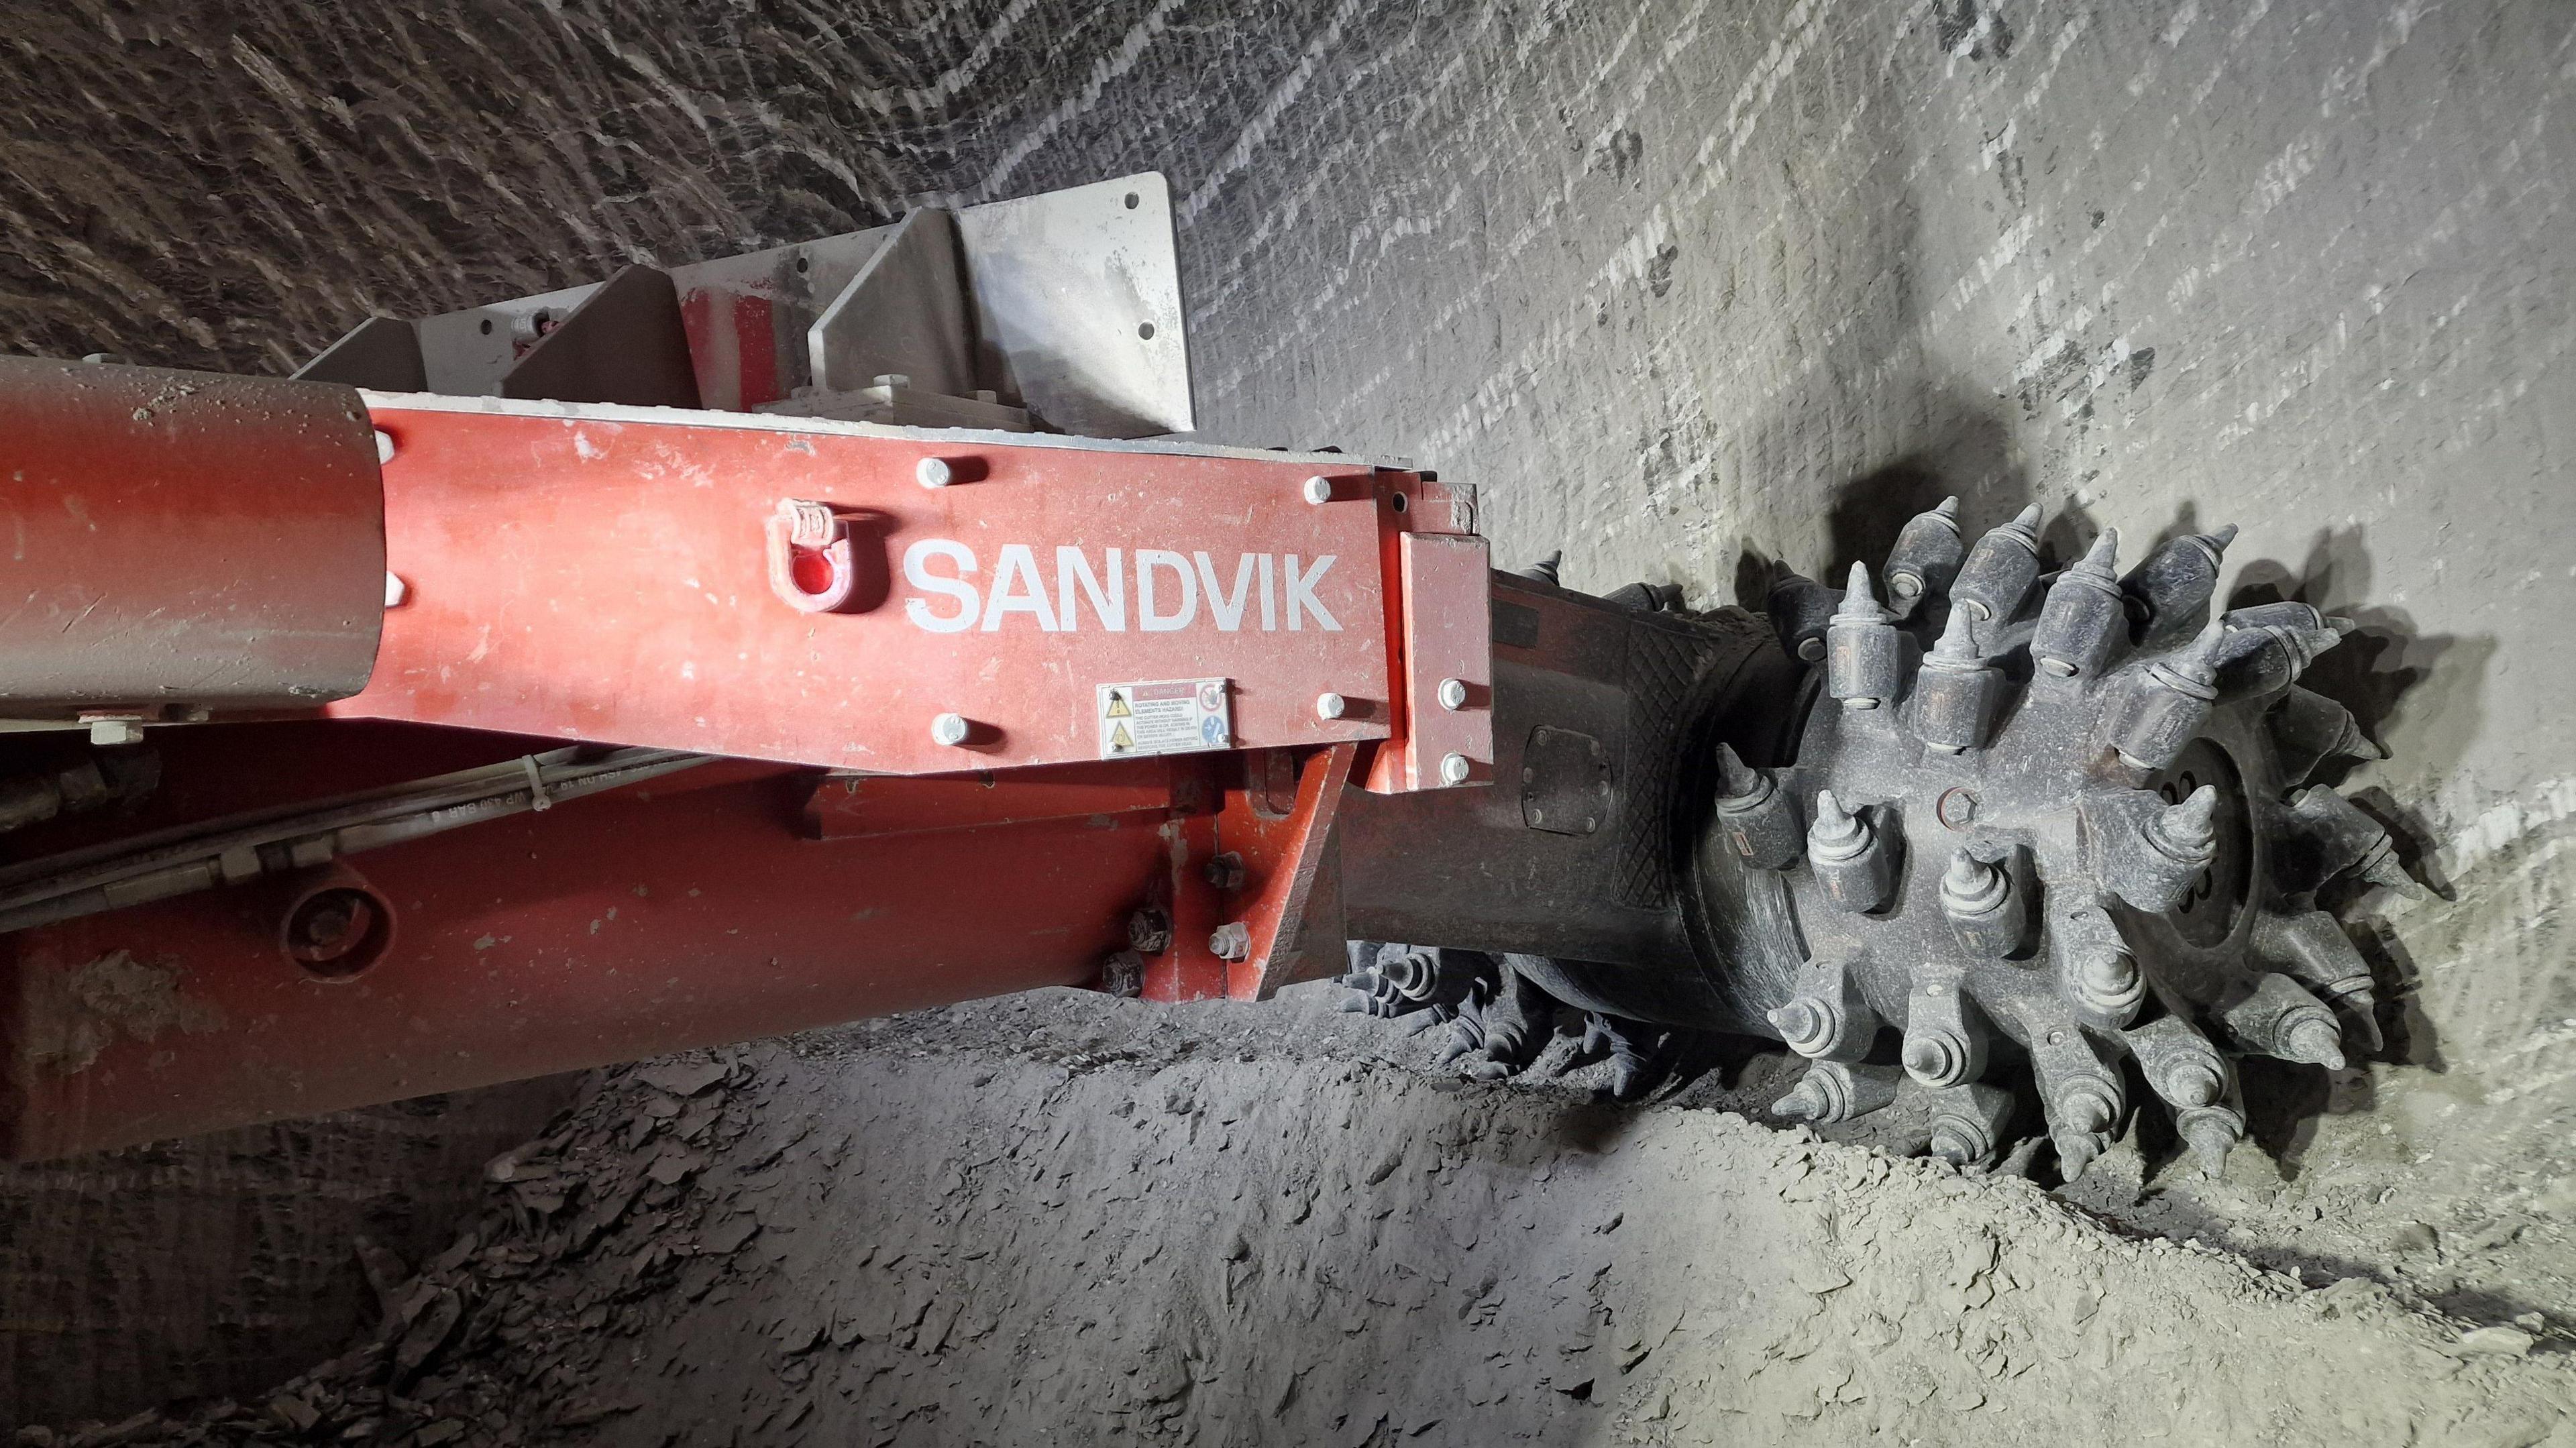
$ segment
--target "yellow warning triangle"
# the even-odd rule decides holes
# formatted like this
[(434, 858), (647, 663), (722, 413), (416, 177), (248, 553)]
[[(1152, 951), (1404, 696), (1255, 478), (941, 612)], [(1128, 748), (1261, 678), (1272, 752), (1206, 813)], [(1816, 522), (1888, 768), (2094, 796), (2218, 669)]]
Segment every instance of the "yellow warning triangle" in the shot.
[(1105, 716), (1112, 719), (1132, 717), (1132, 711), (1121, 692), (1112, 690), (1110, 700)]
[[(1124, 750), (1133, 748), (1133, 739), (1124, 723), (1114, 726), (1110, 741), (1113, 749)], [(1119, 712), (1124, 712), (1123, 705)]]

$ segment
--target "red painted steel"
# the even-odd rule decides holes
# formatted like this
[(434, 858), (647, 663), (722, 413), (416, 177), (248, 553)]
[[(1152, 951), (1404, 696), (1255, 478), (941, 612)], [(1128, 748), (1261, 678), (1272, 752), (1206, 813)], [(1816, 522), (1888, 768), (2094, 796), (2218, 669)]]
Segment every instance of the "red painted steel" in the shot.
[[(1151, 899), (1173, 919), (1171, 948), (1146, 960), (1144, 998), (1161, 1002), (1267, 998), (1282, 985), (1339, 971), (1342, 954), (1334, 824), (1361, 745), (1352, 744), (1307, 753), (1297, 762), (1294, 791), (1285, 813), (1269, 807), (1268, 791), (1254, 773), (1265, 762), (1257, 753), (1195, 766), (1212, 777), (1211, 810), (1175, 815), (1162, 827), (1170, 858)], [(1243, 954), (1231, 961), (1213, 950), (1212, 936), (1230, 923), (1246, 927)], [(1209, 863), (1228, 856), (1238, 877), (1229, 887), (1210, 877)], [(1184, 802), (1200, 797), (1187, 772), (1174, 785)]]
[[(792, 371), (787, 353), (805, 342), (800, 309), (780, 306), (773, 297), (747, 288), (738, 277), (728, 285), (695, 285), (683, 280), (680, 287), (681, 311), (703, 405), (725, 411), (747, 410), (785, 398), (790, 389), (783, 379)], [(674, 280), (688, 276), (688, 269), (680, 270)]]
[[(830, 776), (819, 780), (805, 806), (806, 830), (816, 838), (849, 838), (1051, 820), (1103, 818), (1204, 807), (1203, 786), (1186, 761), (1164, 758), (937, 776)], [(1176, 781), (1176, 769), (1187, 773)]]
[[(1304, 501), (1316, 459), (1026, 443), (989, 435), (724, 419), (705, 414), (375, 397), (373, 421), (395, 446), (383, 483), (386, 553), (361, 559), (370, 622), (389, 567), (403, 582), (369, 688), (317, 721), (174, 732), (161, 796), (124, 825), (74, 821), (28, 844), (36, 854), (511, 758), (561, 739), (694, 750), (733, 758), (631, 788), (369, 852), (329, 871), (165, 900), (0, 937), (0, 1023), (8, 1048), (0, 1143), (11, 1156), (50, 1155), (486, 1083), (1044, 985), (1089, 982), (1141, 910), (1171, 922), (1171, 945), (1146, 961), (1152, 999), (1256, 998), (1341, 965), (1340, 810), (1376, 755), (1377, 788), (1436, 788), (1443, 753), (1491, 761), (1490, 723), (1478, 709), (1434, 714), (1441, 678), (1491, 687), (1481, 647), (1489, 593), (1467, 491), (1367, 464), (1334, 468), (1332, 502)], [(1099, 761), (1101, 684), (1225, 678), (1233, 730), (1210, 751)], [(302, 469), (319, 475), (375, 448), (364, 416), (313, 427), (320, 451), (273, 450), (233, 486), (256, 514)], [(933, 718), (963, 715), (968, 748), (934, 743)], [(103, 477), (133, 471), (124, 441), (90, 460)], [(1358, 706), (1336, 721), (1314, 707), (1330, 691)]]
[(1304, 762), (1293, 812), (1286, 820), (1272, 822), (1253, 809), (1248, 795), (1232, 801), (1220, 820), (1221, 844), (1244, 844), (1257, 874), (1248, 869), (1241, 918), (1249, 927), (1247, 956), (1228, 971), (1227, 994), (1236, 999), (1267, 999), (1284, 985), (1340, 973), (1345, 963), (1336, 832), (1340, 804), (1351, 782), (1358, 746), (1346, 745), (1312, 753)]
[[(1400, 767), (1400, 775), (1382, 788), (1421, 789), (1452, 786), (1442, 772), (1445, 759), (1453, 753), (1469, 763), (1468, 783), (1490, 781), (1494, 759), (1491, 608), (1459, 608), (1453, 601), (1466, 590), (1487, 591), (1489, 570), (1485, 540), (1477, 537), (1407, 533), (1399, 539), (1403, 601), (1402, 676), (1408, 725), (1400, 750), (1381, 747), (1380, 754)], [(1460, 695), (1455, 708), (1441, 698), (1441, 690), (1454, 680)]]
[[(1298, 494), (1312, 461), (1004, 443), (987, 435), (890, 432), (847, 425), (759, 426), (617, 409), (447, 410), (379, 398), (374, 415), (399, 448), (385, 473), (389, 568), (407, 584), (408, 603), (390, 612), (373, 684), (332, 712), (911, 774), (1100, 758), (1097, 685), (1219, 676), (1230, 680), (1234, 747), (1302, 746), (1380, 737), (1386, 720), (1322, 720), (1313, 705), (1322, 692), (1386, 698), (1395, 588), (1383, 565), (1406, 519), (1390, 502), (1413, 478), (1352, 467), (1352, 500), (1309, 506)], [(804, 614), (772, 594), (764, 524), (789, 499), (823, 503), (851, 522), (857, 595), (843, 612)], [(934, 743), (933, 719), (953, 712), (974, 728), (965, 748)], [(946, 464), (954, 484), (931, 489), (916, 480), (925, 458)]]
[(375, 445), (366, 410), (354, 389), (328, 384), (0, 357), (0, 537), (8, 538), (8, 604), (0, 612), (0, 699), (33, 713), (45, 705), (136, 706), (156, 717), (168, 706), (304, 706), (357, 691), (375, 655), (384, 588), (382, 518)]
[[(1140, 906), (1159, 906), (1175, 923), (1171, 946), (1147, 964), (1150, 999), (1257, 998), (1339, 968), (1341, 931), (1335, 826), (1359, 745), (1324, 750), (1193, 756), (951, 776), (846, 778), (755, 761), (721, 762), (636, 787), (356, 856), (344, 866), (68, 921), (0, 938), (0, 1020), (9, 1048), (0, 1148), (15, 1157), (54, 1155), (562, 1070), (1044, 985), (1089, 982)], [(506, 758), (529, 741), (380, 724), (224, 726), (170, 736), (176, 787), (138, 822), (156, 828), (274, 801), (260, 780), (308, 798), (436, 769)], [(362, 895), (373, 947), (329, 950), (287, 924), (332, 888)], [(1219, 959), (1208, 937), (1234, 920), (1250, 927), (1244, 959)], [(1241, 873), (1229, 889), (1208, 868), (1220, 853)], [(1282, 799), (1266, 765), (1288, 765), (1294, 793)]]
[(57, 1155), (517, 1078), (1046, 985), (1082, 983), (1125, 938), (1125, 918), (1171, 861), (1158, 813), (1092, 816), (822, 841), (800, 838), (799, 809), (811, 775), (775, 768), (701, 788), (638, 787), (362, 855), (357, 863), (399, 920), (386, 958), (348, 979), (323, 979), (292, 966), (279, 950), (281, 891), (257, 887), (214, 891), (27, 931), (5, 939), (10, 1086), (0, 1144), (15, 1157)]

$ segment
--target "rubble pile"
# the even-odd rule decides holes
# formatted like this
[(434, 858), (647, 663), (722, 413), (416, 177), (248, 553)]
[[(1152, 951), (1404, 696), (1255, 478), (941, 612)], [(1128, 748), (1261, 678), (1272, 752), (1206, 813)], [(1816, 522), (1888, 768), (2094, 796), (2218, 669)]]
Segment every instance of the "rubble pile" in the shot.
[(1049, 993), (601, 1073), (540, 1138), (489, 1162), (484, 1209), (417, 1269), (362, 1247), (383, 1311), (364, 1341), (270, 1393), (73, 1428), (21, 1429), (21, 1444), (665, 1445), (669, 1444), (1312, 1443), (1364, 1448), (1519, 1441), (2048, 1443), (2113, 1441), (2147, 1422), (2176, 1442), (2576, 1444), (2576, 1379), (2564, 1327), (2523, 1309), (2446, 1313), (2370, 1277), (2263, 1264), (2203, 1242), (2140, 1238), (2024, 1179), (1898, 1156), (1663, 1098), (1638, 1107), (1540, 1079), (1467, 1083), (1397, 1060), (1354, 1061), (1313, 1041), (1337, 1020), (1323, 997), (1247, 1017)]
[(738, 1091), (752, 1068), (733, 1058), (703, 1057), (658, 1062), (597, 1075), (546, 1135), (494, 1158), (485, 1168), (489, 1205), (449, 1246), (415, 1268), (363, 1237), (354, 1245), (383, 1313), (366, 1339), (257, 1401), (177, 1405), (79, 1429), (21, 1428), (15, 1441), (30, 1448), (107, 1448), (111, 1445), (353, 1442), (377, 1448), (465, 1448), (544, 1441), (632, 1410), (633, 1404), (592, 1386), (601, 1361), (663, 1305), (699, 1302), (733, 1273), (734, 1258), (760, 1231), (757, 1218), (696, 1187), (695, 1178), (744, 1136), (751, 1106)]

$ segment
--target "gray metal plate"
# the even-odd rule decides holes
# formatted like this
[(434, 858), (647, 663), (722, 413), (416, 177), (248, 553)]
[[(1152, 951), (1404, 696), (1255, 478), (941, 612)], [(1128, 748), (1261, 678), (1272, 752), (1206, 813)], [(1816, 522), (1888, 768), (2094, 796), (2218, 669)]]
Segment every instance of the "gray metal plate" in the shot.
[[(977, 342), (972, 385), (1022, 403), (1049, 427), (1100, 438), (1138, 438), (1192, 430), (1195, 421), (1168, 185), (1160, 173), (1149, 173), (964, 209), (954, 215)], [(896, 231), (881, 227), (670, 269), (689, 324), (703, 406), (722, 410), (765, 405), (812, 383), (807, 331)], [(428, 391), (453, 396), (490, 396), (540, 332), (592, 296), (596, 283), (425, 318), (417, 324)]]
[(1188, 431), (1195, 425), (1168, 185), (1161, 173), (1150, 173), (965, 209), (958, 216), (981, 353), (978, 370), (1002, 377), (1001, 392), (1015, 394), (1050, 426), (1092, 436), (1124, 438)]

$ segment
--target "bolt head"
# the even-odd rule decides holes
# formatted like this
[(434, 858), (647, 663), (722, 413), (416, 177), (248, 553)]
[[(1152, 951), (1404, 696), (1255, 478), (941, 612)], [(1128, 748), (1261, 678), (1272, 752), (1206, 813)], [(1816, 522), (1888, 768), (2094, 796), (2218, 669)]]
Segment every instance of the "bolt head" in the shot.
[(1320, 505), (1330, 502), (1334, 496), (1331, 481), (1318, 475), (1306, 478), (1301, 488), (1301, 496), (1309, 505)]
[(954, 470), (946, 460), (938, 457), (924, 457), (916, 464), (915, 477), (922, 487), (934, 489), (948, 487), (954, 480)]
[(1450, 752), (1443, 757), (1440, 767), (1440, 776), (1444, 783), (1452, 786), (1461, 785), (1467, 782), (1472, 772), (1472, 764), (1462, 753)]
[(1464, 681), (1456, 678), (1444, 678), (1437, 687), (1437, 700), (1444, 709), (1455, 711), (1465, 709), (1468, 698), (1468, 686)]
[(89, 720), (90, 743), (95, 747), (118, 747), (142, 743), (144, 733), (141, 723), (133, 719), (112, 718)]
[(1974, 820), (1978, 806), (1977, 796), (1966, 789), (1955, 787), (1942, 792), (1935, 803), (1935, 815), (1941, 824), (1952, 831), (1965, 831)]
[(1105, 960), (1101, 969), (1101, 990), (1113, 996), (1132, 999), (1141, 995), (1145, 963), (1135, 951), (1117, 951)]
[(1327, 721), (1340, 720), (1348, 714), (1348, 702), (1341, 694), (1327, 691), (1317, 697), (1315, 707), (1318, 717)]
[(960, 746), (966, 742), (969, 732), (969, 722), (961, 715), (953, 712), (936, 715), (931, 726), (931, 736), (934, 743), (946, 747)]
[(380, 465), (391, 462), (397, 450), (394, 438), (386, 431), (379, 429), (373, 433), (376, 452)]
[(1160, 954), (1170, 946), (1171, 920), (1161, 910), (1148, 906), (1132, 912), (1128, 922), (1128, 934), (1131, 947), (1141, 954)]

